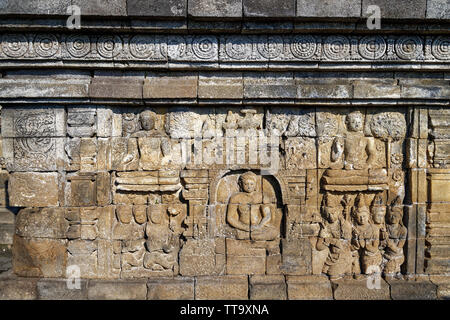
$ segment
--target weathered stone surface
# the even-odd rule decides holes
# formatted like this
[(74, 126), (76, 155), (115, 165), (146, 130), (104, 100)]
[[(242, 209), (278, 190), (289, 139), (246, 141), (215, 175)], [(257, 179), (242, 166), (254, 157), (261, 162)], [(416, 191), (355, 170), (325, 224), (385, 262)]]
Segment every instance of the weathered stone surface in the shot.
[(175, 76), (165, 76), (161, 75), (150, 78), (145, 79), (143, 90), (143, 95), (144, 99), (174, 98), (197, 98), (197, 93), (198, 77), (193, 75), (184, 75), (179, 78)]
[(147, 297), (147, 287), (145, 281), (133, 281), (129, 280), (125, 281), (110, 281), (90, 280), (88, 287), (88, 299), (91, 300), (145, 300)]
[[(346, 280), (344, 279), (333, 281), (332, 282), (333, 291), (334, 295), (334, 299), (339, 300), (390, 300), (391, 296), (390, 295), (389, 285), (379, 276), (373, 276), (375, 278), (368, 278), (360, 280)], [(377, 281), (375, 277), (379, 277)]]
[(418, 19), (425, 18), (425, 14), (427, 7), (427, 1), (423, 0), (418, 0), (408, 1), (408, 6), (406, 7), (404, 2), (400, 1), (380, 0), (363, 0), (362, 5), (362, 9), (363, 17), (367, 17), (367, 7), (370, 5), (376, 5), (380, 7), (381, 11), (381, 18), (390, 19)]
[(127, 16), (127, 0), (72, 0), (72, 5), (76, 5), (80, 7), (82, 15), (107, 16)]
[(69, 227), (69, 223), (65, 218), (65, 209), (61, 208), (46, 208), (42, 209), (22, 209), (17, 216), (16, 223), (16, 234), (22, 237), (47, 238), (62, 239), (66, 237), (66, 233)]
[(25, 0), (18, 2), (14, 0), (5, 0), (0, 2), (0, 14), (44, 14), (61, 15), (65, 15), (67, 7), (71, 5), (71, 0), (41, 1), (43, 0)]
[(435, 19), (450, 19), (450, 1), (448, 0), (428, 0), (427, 3), (426, 18)]
[(81, 279), (40, 279), (37, 283), (37, 296), (38, 300), (87, 300), (87, 289), (88, 281)]
[(286, 291), (286, 285), (284, 276), (261, 276), (251, 276), (249, 284), (250, 295), (250, 299), (255, 300), (287, 300)]
[(188, 15), (194, 17), (212, 17), (235, 18), (242, 17), (242, 0), (189, 0), (188, 11)]
[(437, 299), (437, 286), (427, 279), (422, 279), (418, 278), (418, 279), (406, 281), (396, 280), (388, 280), (391, 290), (391, 296), (393, 300), (433, 300)]
[(333, 293), (331, 283), (326, 276), (321, 275), (319, 276), (287, 276), (286, 280), (287, 286), (287, 294), (289, 300), (333, 300)]
[(142, 95), (143, 81), (135, 79), (120, 79), (110, 78), (112, 79), (104, 78), (94, 78), (91, 83), (89, 87), (89, 96), (93, 98), (111, 98), (134, 99), (142, 99)]
[(338, 1), (332, 1), (322, 0), (311, 2), (304, 0), (297, 0), (297, 17), (360, 17), (361, 11), (361, 1), (356, 0), (344, 1), (346, 2)]
[(201, 99), (243, 99), (243, 84), (242, 79), (237, 79), (231, 75), (227, 76), (226, 74), (222, 75), (214, 74), (200, 74), (199, 78), (198, 89), (198, 97)]
[(210, 275), (215, 273), (216, 260), (215, 249), (215, 245), (214, 240), (188, 240), (181, 250), (180, 257), (180, 274), (184, 276), (195, 276)]
[(171, 278), (151, 279), (147, 282), (147, 286), (148, 290), (147, 297), (148, 300), (194, 300), (194, 278), (180, 277), (175, 278)]
[(36, 239), (23, 238), (16, 235), (14, 238), (13, 249), (13, 269), (15, 274), (26, 277), (51, 277), (56, 278), (65, 276), (66, 270), (66, 263), (67, 259), (66, 254), (66, 240)]
[(10, 195), (10, 205), (20, 207), (38, 207), (57, 206), (59, 202), (58, 199), (58, 173), (21, 173), (17, 172), (10, 175), (10, 182), (8, 190)]
[(0, 279), (0, 300), (35, 300), (37, 297), (37, 291), (36, 284), (38, 279), (23, 279), (12, 277), (14, 278), (4, 278)]
[(247, 276), (218, 276), (216, 277), (197, 277), (195, 288), (195, 300), (244, 300), (248, 299), (248, 281)]
[(146, 0), (127, 0), (127, 12), (129, 16), (140, 16), (163, 17), (185, 17), (187, 12), (187, 0), (154, 0), (150, 1)]
[(258, 17), (262, 18), (273, 17), (291, 17), (295, 16), (296, 0), (283, 0), (279, 1), (271, 0), (243, 0), (243, 10), (244, 16), (249, 17)]
[(43, 80), (15, 79), (0, 79), (0, 85), (1, 91), (0, 98), (11, 98), (15, 97), (26, 98), (46, 98), (53, 97), (57, 98), (66, 97), (74, 97), (83, 98), (88, 96), (88, 80), (81, 79), (69, 80), (57, 80), (47, 79)]

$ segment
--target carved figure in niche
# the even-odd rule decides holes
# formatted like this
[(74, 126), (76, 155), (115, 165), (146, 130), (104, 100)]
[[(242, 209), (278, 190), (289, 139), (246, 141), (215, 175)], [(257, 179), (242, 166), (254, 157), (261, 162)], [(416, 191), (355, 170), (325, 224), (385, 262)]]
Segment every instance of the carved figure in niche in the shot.
[(364, 194), (359, 194), (356, 199), (353, 209), (353, 217), (355, 222), (352, 234), (352, 247), (354, 251), (354, 273), (359, 274), (361, 269), (358, 265), (357, 257), (357, 253), (359, 253), (359, 261), (362, 268), (362, 272), (365, 274), (371, 274), (379, 270), (382, 260), (381, 254), (379, 250), (379, 231), (370, 221), (370, 213), (369, 209), (366, 205), (364, 197)]
[(365, 137), (363, 132), (364, 124), (364, 115), (359, 111), (354, 111), (347, 115), (345, 121), (347, 129), (346, 136), (343, 138), (337, 137), (333, 142), (331, 153), (331, 162), (338, 162), (343, 156), (344, 166), (345, 170), (359, 170), (371, 168), (375, 160), (376, 149), (374, 139), (369, 137)]
[(385, 261), (385, 267), (384, 271), (385, 275), (389, 277), (396, 276), (400, 277), (400, 268), (404, 261), (403, 247), (406, 241), (407, 230), (402, 221), (403, 213), (402, 199), (398, 196), (389, 208), (386, 219), (387, 223), (386, 230), (387, 228), (387, 235), (385, 252), (383, 257)]
[(275, 200), (270, 197), (264, 197), (263, 192), (257, 190), (258, 182), (258, 176), (254, 173), (249, 171), (243, 174), (239, 178), (239, 182), (240, 192), (233, 194), (230, 198), (227, 211), (227, 222), (233, 227), (239, 230), (238, 234), (238, 238), (244, 239), (261, 240), (272, 240), (278, 237), (280, 232), (279, 228), (281, 220), (281, 215), (277, 213)]
[(180, 248), (180, 237), (183, 232), (182, 223), (184, 220), (185, 216), (180, 208), (170, 208), (165, 211), (162, 206), (151, 207), (150, 218), (145, 230), (147, 238), (145, 245), (147, 251), (144, 257), (144, 267), (156, 271), (173, 271), (174, 274), (178, 273), (178, 255)]
[(327, 193), (324, 196), (321, 209), (324, 220), (320, 227), (319, 237), (316, 246), (317, 250), (321, 251), (329, 248), (329, 253), (324, 264), (322, 272), (330, 276), (330, 278), (334, 280), (340, 278), (346, 274), (351, 274), (352, 256), (350, 248), (350, 244), (352, 228), (350, 223), (346, 221), (342, 213), (342, 207), (337, 198)]

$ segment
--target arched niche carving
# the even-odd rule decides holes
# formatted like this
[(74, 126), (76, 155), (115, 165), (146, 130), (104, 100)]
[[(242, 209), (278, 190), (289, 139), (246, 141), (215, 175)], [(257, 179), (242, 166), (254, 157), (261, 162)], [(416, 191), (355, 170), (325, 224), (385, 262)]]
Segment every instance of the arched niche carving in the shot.
[(216, 216), (219, 220), (219, 225), (222, 225), (221, 231), (225, 237), (229, 238), (253, 240), (261, 241), (278, 239), (283, 236), (284, 231), (282, 227), (284, 214), (283, 189), (277, 177), (270, 175), (261, 175), (258, 170), (231, 170), (229, 171), (221, 171), (211, 185), (210, 200), (210, 206), (215, 208)]

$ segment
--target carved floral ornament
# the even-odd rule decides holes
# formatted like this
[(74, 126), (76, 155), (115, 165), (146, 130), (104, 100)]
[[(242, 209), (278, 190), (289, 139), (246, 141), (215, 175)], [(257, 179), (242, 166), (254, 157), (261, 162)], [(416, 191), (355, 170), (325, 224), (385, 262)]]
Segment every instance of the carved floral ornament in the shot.
[(406, 35), (402, 36), (386, 35), (353, 36), (343, 35), (261, 35), (226, 35), (222, 36), (206, 35), (130, 35), (46, 34), (34, 34), (6, 33), (1, 36), (0, 58), (15, 59), (35, 58), (58, 59), (94, 59), (107, 60), (114, 59), (159, 61), (163, 60), (178, 61), (237, 61), (310, 61), (365, 61), (381, 60), (408, 61), (450, 61), (450, 36), (424, 36)]

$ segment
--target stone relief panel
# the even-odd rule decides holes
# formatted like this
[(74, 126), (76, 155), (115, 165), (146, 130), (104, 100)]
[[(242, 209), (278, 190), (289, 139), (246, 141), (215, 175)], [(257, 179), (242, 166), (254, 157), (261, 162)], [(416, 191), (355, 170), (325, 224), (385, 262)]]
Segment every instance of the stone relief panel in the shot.
[[(60, 219), (48, 222), (49, 230), (58, 230), (47, 236), (31, 217), (20, 219), (17, 228), (17, 250), (32, 251), (44, 240), (58, 241), (48, 247), (57, 254), (64, 251), (64, 259), (22, 261), (15, 273), (45, 276), (55, 275), (46, 269), (62, 270), (69, 265), (80, 265), (82, 278), (128, 278), (235, 274), (298, 275), (324, 274), (334, 279), (346, 276), (362, 277), (376, 273), (400, 277), (411, 259), (410, 228), (411, 213), (403, 205), (410, 202), (408, 165), (413, 127), (406, 108), (261, 107), (257, 106), (208, 108), (116, 107), (97, 106), (90, 108), (85, 107), (12, 109), (2, 109), (3, 152), (11, 183), (8, 187), (12, 205), (23, 208), (21, 216), (30, 210), (43, 213), (51, 207), (57, 208)], [(61, 146), (60, 156), (44, 167), (46, 161), (40, 161), (42, 167), (33, 166), (34, 161), (19, 162), (15, 156), (19, 139), (55, 139)], [(427, 166), (443, 165), (435, 139), (446, 140), (447, 136), (438, 136), (442, 120), (430, 120), (434, 140), (426, 142)], [(260, 54), (272, 59), (278, 51), (277, 46), (259, 46)], [(19, 158), (29, 159), (34, 149), (29, 147)], [(209, 49), (193, 41), (192, 51)], [(39, 187), (38, 181), (45, 181), (45, 190)]]

